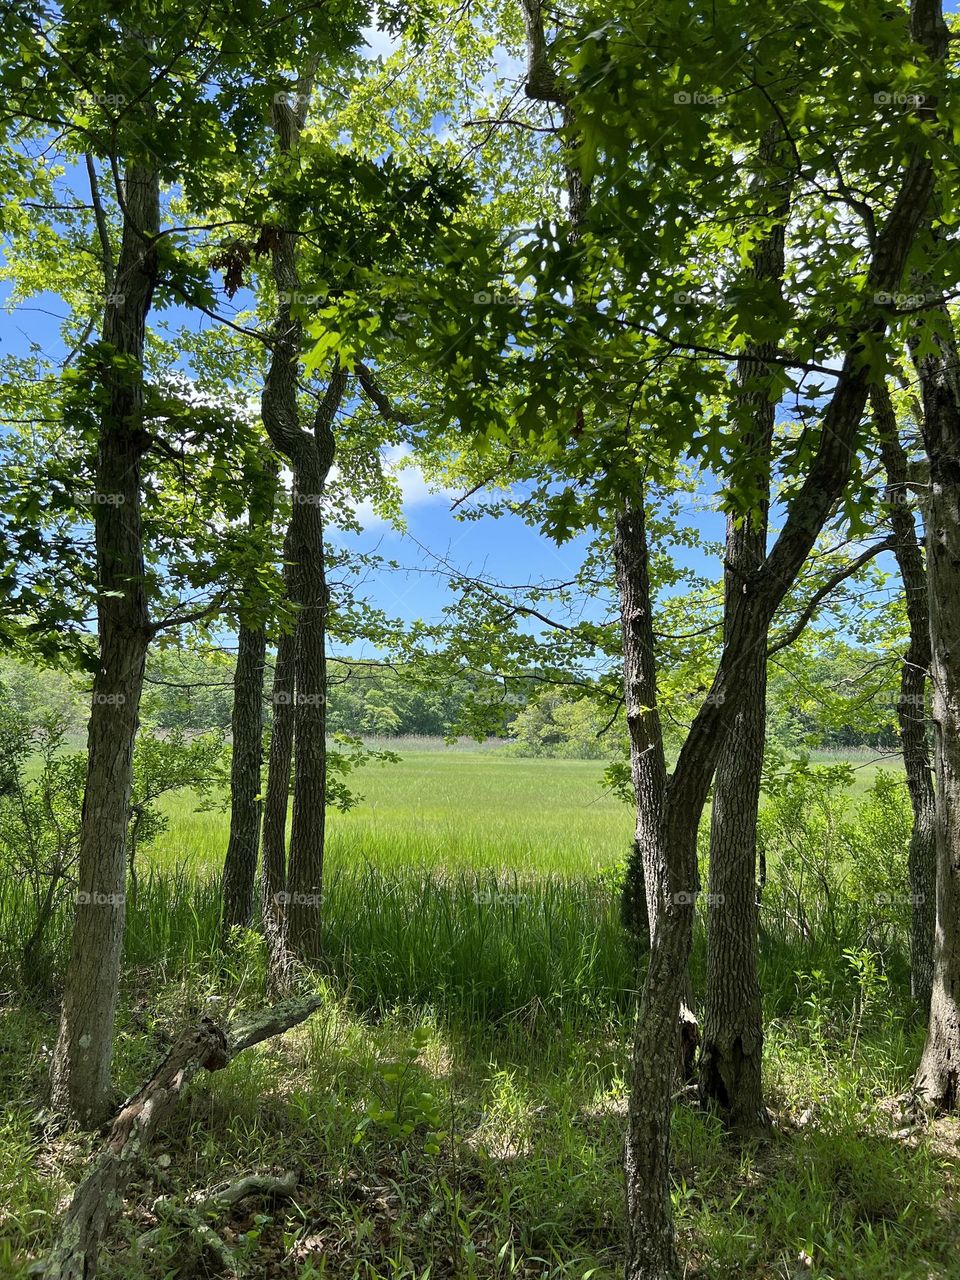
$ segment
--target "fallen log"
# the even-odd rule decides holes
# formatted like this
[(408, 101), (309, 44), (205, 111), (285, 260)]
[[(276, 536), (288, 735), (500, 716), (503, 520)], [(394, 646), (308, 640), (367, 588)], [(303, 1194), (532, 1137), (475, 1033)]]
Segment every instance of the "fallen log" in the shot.
[(187, 1085), (201, 1069), (211, 1072), (224, 1068), (240, 1053), (305, 1021), (324, 1001), (325, 997), (316, 995), (285, 1001), (223, 1029), (210, 1017), (202, 1017), (198, 1026), (180, 1035), (157, 1070), (116, 1116), (103, 1146), (83, 1180), (75, 1190), (54, 1245), (46, 1261), (35, 1264), (30, 1273), (48, 1280), (95, 1280), (100, 1244), (107, 1229), (123, 1210), (123, 1193), (156, 1131), (177, 1106)]
[(266, 1200), (292, 1199), (296, 1192), (298, 1179), (295, 1171), (290, 1171), (281, 1176), (263, 1175), (248, 1175), (213, 1192), (201, 1192), (188, 1197), (185, 1205), (176, 1205), (165, 1198), (157, 1199), (151, 1210), (162, 1224), (140, 1235), (137, 1247), (142, 1251), (152, 1248), (162, 1237), (167, 1226), (174, 1224), (178, 1229), (191, 1232), (206, 1249), (216, 1257), (223, 1271), (228, 1272), (235, 1267), (236, 1260), (228, 1247), (219, 1237), (206, 1220), (207, 1216), (233, 1209), (242, 1202), (253, 1197)]
[(189, 1198), (187, 1202), (205, 1211), (218, 1210), (233, 1207), (245, 1199), (253, 1197), (268, 1199), (288, 1199), (294, 1197), (297, 1186), (297, 1173), (291, 1170), (281, 1176), (261, 1175), (254, 1174), (246, 1176), (213, 1192)]

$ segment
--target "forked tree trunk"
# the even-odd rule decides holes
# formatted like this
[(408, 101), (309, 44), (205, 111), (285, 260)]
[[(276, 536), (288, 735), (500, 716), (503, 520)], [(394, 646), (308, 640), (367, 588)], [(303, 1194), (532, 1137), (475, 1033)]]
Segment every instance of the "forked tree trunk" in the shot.
[[(762, 1086), (763, 1025), (758, 963), (757, 821), (765, 743), (767, 662), (765, 641), (743, 660), (741, 701), (723, 743), (714, 784), (709, 855), (707, 970), (699, 1080), (701, 1099), (721, 1109), (732, 1129), (748, 1131), (768, 1126)], [(744, 449), (749, 461), (741, 476), (751, 491), (751, 505), (743, 515), (727, 515), (724, 585), (725, 632), (729, 633), (747, 580), (762, 564), (766, 554), (771, 462), (776, 393), (771, 384), (771, 363), (777, 356), (776, 343), (751, 344), (737, 368), (737, 420), (742, 422)], [(780, 294), (785, 261), (784, 225), (789, 209), (785, 171), (778, 165), (781, 133), (778, 125), (767, 131), (759, 151), (761, 170), (754, 184), (758, 197), (766, 200), (777, 222), (761, 240), (753, 257), (753, 276)]]
[(159, 226), (159, 187), (156, 173), (135, 163), (127, 169), (123, 234), (113, 290), (105, 310), (100, 381), (105, 401), (98, 446), (94, 522), (97, 568), (99, 653), (88, 732), (88, 758), (80, 837), (77, 905), (58, 1036), (52, 1063), (52, 1104), (89, 1127), (109, 1113), (112, 1042), (124, 931), (125, 847), (130, 811), (133, 753), (150, 628), (146, 599), (140, 507), (141, 462), (149, 440), (143, 425), (145, 325), (157, 277), (155, 239)]
[[(273, 445), (290, 461), (293, 473), (293, 509), (290, 531), (291, 593), (297, 608), (295, 651), (294, 780), (293, 814), (286, 884), (287, 935), (291, 950), (302, 959), (313, 960), (320, 954), (321, 906), (326, 801), (326, 625), (329, 600), (323, 542), (323, 490), (335, 453), (334, 422), (346, 389), (347, 373), (337, 365), (333, 371), (326, 391), (318, 405), (311, 429), (301, 426), (298, 379), (303, 334), (295, 303), (299, 285), (296, 231), (286, 228), (276, 234), (272, 251), (273, 276), (279, 296), (270, 363), (262, 397), (263, 422)], [(279, 149), (288, 154), (295, 148), (303, 122), (302, 107), (292, 108), (281, 95), (274, 99), (273, 116)], [(301, 91), (297, 101), (304, 102), (309, 95)]]
[[(852, 342), (822, 420), (818, 449), (802, 486), (794, 493), (782, 530), (761, 567), (744, 581), (740, 607), (732, 614), (715, 680), (695, 718), (666, 787), (661, 829), (669, 895), (657, 924), (634, 1037), (626, 1151), (628, 1242), (625, 1280), (674, 1280), (681, 1273), (674, 1240), (670, 1198), (669, 1147), (673, 1093), (675, 1030), (692, 940), (693, 902), (696, 890), (696, 840), (698, 823), (729, 721), (737, 714), (744, 687), (743, 674), (757, 648), (764, 645), (772, 617), (805, 562), (824, 523), (847, 483), (857, 435), (868, 394), (869, 376), (858, 342)], [(933, 186), (930, 162), (920, 155), (912, 160), (891, 213), (876, 241), (867, 287), (879, 292), (897, 292), (908, 255), (927, 210)], [(884, 331), (884, 320), (878, 315), (867, 319), (866, 329), (873, 338)]]
[(233, 682), (232, 733), (232, 753), (230, 787), (231, 809), (229, 835), (222, 876), (222, 929), (225, 937), (233, 926), (248, 927), (252, 921), (261, 825), (261, 777), (263, 742), (263, 698), (266, 646), (264, 626), (247, 627), (241, 624), (238, 629), (238, 650)]
[(909, 631), (909, 643), (901, 663), (900, 690), (897, 711), (903, 759), (913, 819), (908, 858), (908, 875), (911, 903), (911, 988), (913, 999), (925, 1017), (929, 1012), (932, 987), (936, 886), (936, 828), (935, 797), (926, 724), (926, 686), (931, 657), (926, 572), (908, 485), (908, 465), (887, 386), (878, 384), (870, 394), (886, 481), (886, 494), (890, 509), (890, 521), (896, 539), (895, 552), (902, 580)]
[(953, 1110), (960, 1100), (960, 359), (946, 307), (941, 307), (936, 318), (942, 328), (935, 338), (939, 351), (918, 360), (923, 406), (923, 433), (929, 461), (929, 490), (926, 508), (926, 564), (930, 610), (932, 712), (935, 735), (936, 796), (935, 801), (937, 865), (936, 894), (936, 920), (931, 1003), (927, 1037), (915, 1084), (916, 1091), (925, 1103), (939, 1110)]

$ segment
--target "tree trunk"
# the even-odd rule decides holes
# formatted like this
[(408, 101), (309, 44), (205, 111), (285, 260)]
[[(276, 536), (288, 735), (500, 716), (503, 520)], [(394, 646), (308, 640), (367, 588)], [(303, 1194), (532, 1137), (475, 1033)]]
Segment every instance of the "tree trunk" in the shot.
[[(722, 747), (714, 785), (709, 858), (707, 969), (699, 1084), (702, 1101), (720, 1108), (732, 1129), (748, 1131), (768, 1126), (762, 1087), (763, 1020), (758, 971), (757, 821), (765, 743), (767, 660), (765, 640), (743, 659), (741, 700)], [(727, 514), (724, 584), (725, 633), (731, 631), (746, 580), (762, 565), (766, 554), (772, 446), (776, 393), (771, 386), (771, 362), (778, 356), (776, 343), (750, 343), (738, 364), (736, 418), (742, 421), (747, 466), (742, 473), (752, 499), (744, 513)], [(789, 211), (788, 181), (778, 163), (782, 133), (777, 125), (766, 132), (759, 151), (760, 170), (753, 185), (760, 199), (766, 200), (777, 222), (758, 244), (751, 268), (755, 280), (768, 282), (780, 296), (785, 262), (785, 221)]]
[(232, 754), (230, 788), (231, 808), (229, 836), (222, 877), (222, 927), (224, 939), (232, 926), (248, 927), (252, 920), (260, 835), (264, 667), (266, 652), (265, 632), (262, 625), (250, 627), (241, 624), (238, 629), (238, 653), (233, 682), (232, 733)]
[[(271, 990), (275, 993), (285, 989), (289, 974), (289, 961), (286, 934), (286, 826), (290, 791), (294, 730), (294, 707), (295, 635), (293, 631), (281, 632), (277, 645), (272, 692), (272, 725), (263, 822), (262, 906), (263, 927), (268, 956), (268, 973)], [(290, 564), (289, 535), (285, 545), (285, 560)]]
[[(632, 779), (637, 802), (634, 879), (645, 884), (651, 951), (634, 1038), (625, 1157), (628, 1212), (627, 1277), (672, 1276), (675, 1261), (670, 1203), (669, 1152), (669, 1118), (677, 1071), (683, 996), (688, 986), (689, 944), (696, 891), (696, 814), (693, 819), (692, 859), (688, 848), (684, 875), (673, 876), (668, 861), (665, 829), (667, 778), (657, 694), (648, 544), (642, 499), (620, 512), (616, 524), (614, 548), (621, 617), (626, 715), (630, 735)], [(650, 992), (665, 992), (664, 999), (649, 999)]]
[[(294, 798), (287, 880), (287, 934), (291, 950), (302, 959), (315, 959), (320, 953), (322, 876), (325, 832), (326, 773), (326, 623), (329, 600), (323, 542), (323, 490), (335, 453), (334, 422), (346, 389), (347, 373), (336, 365), (315, 413), (312, 431), (301, 427), (298, 386), (302, 326), (293, 304), (299, 287), (296, 234), (288, 229), (277, 234), (272, 253), (273, 274), (279, 299), (271, 359), (262, 397), (263, 422), (273, 445), (290, 460), (293, 472), (293, 510), (290, 531), (292, 597), (297, 607), (295, 653)], [(274, 123), (280, 149), (288, 153), (295, 147), (303, 121), (300, 112), (278, 97), (274, 102)]]
[(887, 386), (879, 385), (872, 390), (871, 399), (886, 481), (886, 495), (890, 508), (890, 522), (896, 539), (895, 552), (903, 585), (910, 641), (901, 663), (900, 693), (897, 711), (904, 764), (913, 817), (908, 860), (908, 874), (911, 902), (911, 994), (924, 1016), (929, 1013), (932, 985), (937, 863), (935, 798), (926, 725), (926, 683), (931, 660), (926, 571), (908, 486), (908, 465)]
[(307, 477), (300, 471), (293, 496), (292, 540), (294, 597), (298, 609), (295, 648), (295, 711), (293, 812), (287, 886), (289, 944), (293, 953), (302, 959), (316, 960), (321, 950), (321, 913), (326, 801), (326, 618), (329, 602), (323, 541), (322, 488), (333, 456), (332, 437), (328, 463), (312, 466)]
[(52, 1103), (88, 1126), (98, 1123), (109, 1112), (112, 1041), (124, 929), (125, 843), (129, 818), (133, 752), (150, 628), (145, 590), (140, 504), (140, 466), (149, 439), (143, 427), (143, 358), (146, 320), (156, 282), (157, 262), (153, 239), (159, 228), (159, 191), (157, 174), (135, 163), (127, 169), (123, 234), (114, 287), (105, 311), (100, 379), (105, 401), (98, 448), (94, 524), (97, 566), (99, 662), (95, 676), (88, 734), (88, 758), (80, 840), (77, 905), (58, 1036), (52, 1066)]
[(676, 1075), (678, 1014), (690, 952), (694, 914), (696, 861), (696, 827), (684, 847), (676, 844), (677, 866), (686, 865), (688, 875), (676, 879), (675, 899), (660, 913), (635, 1029), (632, 1054), (625, 1161), (628, 1230), (626, 1280), (672, 1280), (680, 1273), (674, 1242), (670, 1190), (670, 1125)]
[(225, 1068), (239, 1053), (304, 1021), (323, 1003), (323, 996), (305, 996), (259, 1012), (224, 1030), (207, 1016), (197, 1026), (183, 1032), (153, 1075), (125, 1105), (114, 1120), (108, 1136), (89, 1171), (75, 1191), (51, 1253), (38, 1272), (47, 1280), (93, 1280), (97, 1273), (100, 1244), (107, 1229), (120, 1214), (127, 1185), (140, 1166), (144, 1153), (162, 1124), (179, 1103), (188, 1084), (201, 1069), (212, 1072)]
[[(631, 775), (636, 804), (635, 836), (622, 893), (625, 922), (639, 945), (655, 937), (659, 916), (670, 898), (661, 824), (667, 777), (661, 724), (658, 710), (648, 547), (642, 501), (621, 511), (615, 524), (614, 553), (621, 618), (625, 708), (630, 741)], [(687, 970), (679, 1015), (677, 1045), (679, 1077), (686, 1081), (692, 1074), (699, 1034), (693, 1007), (692, 988)]]
[(929, 1105), (939, 1110), (955, 1109), (960, 1098), (960, 361), (949, 315), (942, 305), (936, 316), (940, 328), (935, 338), (939, 351), (918, 359), (923, 407), (923, 433), (929, 461), (929, 491), (926, 509), (926, 556), (931, 644), (932, 711), (935, 736), (936, 787), (935, 804), (937, 866), (936, 889), (936, 918), (932, 988), (927, 1038), (915, 1084), (917, 1094)]
[[(757, 820), (765, 740), (766, 692), (766, 654), (763, 642), (746, 658), (741, 676), (745, 687), (741, 706), (724, 741), (715, 779), (709, 854), (707, 969), (699, 1085), (701, 1100), (719, 1107), (732, 1129), (749, 1132), (769, 1125), (762, 1087), (763, 1022), (758, 969), (758, 901), (756, 855)], [(728, 530), (727, 600), (740, 580), (732, 565), (746, 566), (750, 557), (742, 544), (757, 546), (757, 532), (742, 525), (736, 530)]]
[(654, 640), (645, 517), (641, 502), (622, 511), (616, 520), (614, 550), (622, 635), (625, 709), (630, 741), (631, 776), (636, 802), (635, 839), (631, 858), (640, 865), (628, 871), (635, 886), (644, 889), (647, 932), (652, 939), (667, 892), (661, 823), (667, 775), (657, 697)]

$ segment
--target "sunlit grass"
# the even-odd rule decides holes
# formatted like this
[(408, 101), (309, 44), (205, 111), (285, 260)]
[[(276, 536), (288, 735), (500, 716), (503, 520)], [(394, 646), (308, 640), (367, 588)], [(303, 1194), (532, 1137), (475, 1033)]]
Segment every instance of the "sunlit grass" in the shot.
[[(634, 827), (629, 807), (602, 786), (603, 765), (598, 762), (518, 759), (491, 753), (455, 751), (409, 751), (404, 748), (400, 764), (369, 764), (351, 777), (351, 786), (363, 798), (347, 813), (330, 812), (328, 822), (327, 864), (331, 871), (366, 863), (381, 867), (486, 868), (497, 867), (570, 876), (594, 873), (625, 860)], [(166, 797), (163, 808), (170, 820), (169, 830), (148, 856), (154, 866), (198, 868), (220, 865), (226, 845), (227, 817), (224, 811), (196, 812), (196, 802), (188, 795)]]
[[(364, 798), (351, 813), (331, 815), (323, 911), (322, 1009), (304, 1026), (198, 1081), (157, 1147), (166, 1163), (148, 1161), (101, 1263), (105, 1280), (150, 1280), (205, 1274), (194, 1240), (171, 1220), (147, 1253), (136, 1246), (160, 1195), (181, 1206), (190, 1195), (252, 1172), (297, 1171), (298, 1189), (292, 1205), (256, 1204), (212, 1224), (235, 1252), (239, 1277), (278, 1274), (294, 1280), (612, 1280), (622, 1274), (625, 1241), (621, 1166), (631, 1025), (637, 976), (618, 914), (617, 879), (632, 836), (630, 808), (601, 790), (599, 764), (421, 749), (394, 766), (369, 765), (355, 781)], [(960, 1246), (952, 1169), (934, 1135), (903, 1138), (895, 1098), (909, 1085), (923, 1033), (911, 1017), (898, 941), (864, 963), (874, 985), (859, 990), (845, 948), (863, 947), (858, 914), (842, 908), (839, 934), (811, 907), (814, 939), (784, 925), (772, 902), (765, 909), (760, 961), (767, 1007), (766, 1084), (776, 1124), (768, 1144), (740, 1149), (688, 1098), (675, 1108), (673, 1197), (680, 1244), (690, 1280), (948, 1280)], [(226, 954), (218, 944), (219, 878), (227, 832), (226, 812), (198, 813), (193, 799), (168, 800), (170, 830), (142, 859), (138, 891), (129, 901), (115, 1075), (121, 1093), (135, 1091), (185, 1021), (264, 1003), (264, 954), (255, 932), (240, 935)], [(81, 1174), (87, 1139), (49, 1136), (38, 1122), (55, 1028), (55, 991), (0, 1007), (0, 1084), (7, 1099), (0, 1132), (0, 1273), (21, 1279), (52, 1238), (62, 1199)], [(15, 939), (23, 936), (23, 896), (10, 880), (0, 886), (6, 972), (16, 984)], [(70, 916), (64, 909), (51, 932), (51, 974), (63, 974)], [(703, 915), (695, 930), (694, 981), (702, 989)]]

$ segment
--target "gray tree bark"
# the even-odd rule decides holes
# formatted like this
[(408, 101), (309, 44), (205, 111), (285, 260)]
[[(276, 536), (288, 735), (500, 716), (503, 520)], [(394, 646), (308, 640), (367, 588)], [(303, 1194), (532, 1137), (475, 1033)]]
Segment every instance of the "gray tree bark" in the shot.
[[(286, 899), (287, 865), (286, 827), (290, 792), (294, 732), (295, 660), (295, 633), (291, 630), (281, 632), (277, 645), (272, 692), (272, 725), (263, 818), (262, 911), (264, 935), (267, 947), (269, 985), (275, 994), (285, 990), (291, 972), (286, 927)], [(288, 581), (288, 595), (292, 552), (289, 533), (285, 543), (285, 576)]]
[[(291, 595), (297, 609), (294, 655), (294, 795), (286, 892), (286, 934), (291, 950), (302, 959), (315, 959), (320, 953), (322, 880), (325, 832), (326, 790), (326, 626), (329, 599), (323, 543), (323, 490), (335, 453), (334, 421), (346, 389), (347, 371), (335, 367), (310, 429), (301, 426), (298, 387), (298, 375), (303, 333), (294, 305), (299, 288), (296, 231), (285, 228), (277, 233), (272, 252), (278, 303), (270, 363), (262, 397), (262, 417), (271, 442), (290, 462), (293, 473), (293, 510), (290, 529)], [(274, 123), (280, 149), (287, 154), (294, 148), (303, 122), (302, 114), (280, 98), (274, 102)]]
[(52, 1104), (90, 1127), (109, 1113), (112, 1046), (125, 917), (125, 845), (130, 812), (133, 752), (150, 627), (145, 590), (140, 503), (141, 462), (150, 439), (143, 426), (145, 325), (157, 278), (155, 237), (159, 229), (159, 186), (156, 172), (132, 163), (126, 173), (123, 230), (114, 283), (105, 308), (100, 383), (105, 402), (98, 443), (94, 523), (97, 569), (98, 660), (88, 732), (88, 757), (80, 842), (77, 905), (58, 1036), (52, 1063)]
[[(622, 892), (625, 921), (638, 945), (638, 960), (656, 934), (659, 917), (669, 902), (670, 891), (661, 824), (667, 779), (661, 722), (658, 709), (648, 546), (642, 501), (620, 511), (615, 524), (614, 555), (621, 621), (625, 707), (630, 743), (631, 775), (636, 807), (634, 840)], [(675, 1036), (678, 1078), (686, 1080), (692, 1076), (699, 1036), (688, 969), (685, 976)]]
[(222, 929), (225, 936), (232, 926), (248, 927), (252, 921), (261, 825), (261, 777), (263, 742), (263, 697), (266, 648), (265, 630), (262, 625), (250, 627), (241, 624), (238, 628), (238, 651), (233, 681), (232, 746), (230, 789), (231, 807), (229, 835), (222, 876)]
[(916, 1093), (925, 1103), (938, 1110), (954, 1110), (960, 1099), (960, 360), (950, 318), (944, 306), (938, 316), (937, 352), (917, 360), (923, 405), (923, 434), (929, 461), (929, 488), (926, 506), (926, 563), (930, 620), (932, 708), (935, 739), (936, 903), (931, 1001), (927, 1037), (915, 1084)]
[(313, 453), (308, 467), (297, 468), (292, 523), (294, 597), (298, 610), (295, 642), (294, 795), (287, 883), (288, 903), (288, 934), (290, 949), (302, 959), (315, 960), (321, 953), (321, 911), (326, 809), (326, 740), (327, 706), (326, 631), (329, 600), (323, 540), (324, 527), (321, 503), (323, 487), (334, 457), (333, 418), (345, 390), (346, 374), (337, 370), (315, 420)]
[(908, 858), (908, 877), (911, 901), (911, 995), (925, 1017), (929, 1011), (932, 990), (937, 861), (935, 796), (926, 724), (926, 686), (931, 659), (930, 628), (926, 573), (908, 482), (908, 459), (902, 443), (887, 386), (879, 385), (872, 389), (871, 402), (886, 479), (886, 495), (890, 508), (890, 521), (896, 541), (894, 549), (902, 581), (909, 629), (909, 643), (901, 662), (900, 691), (897, 710), (900, 738), (913, 819)]
[[(722, 746), (714, 784), (709, 859), (707, 966), (699, 1082), (701, 1100), (720, 1109), (731, 1128), (746, 1131), (765, 1128), (769, 1122), (762, 1090), (763, 1021), (758, 969), (757, 820), (765, 742), (767, 662), (765, 641), (743, 660), (743, 694)], [(743, 514), (728, 513), (724, 573), (724, 627), (729, 632), (742, 597), (744, 582), (761, 566), (766, 555), (771, 461), (776, 394), (771, 385), (771, 361), (778, 355), (775, 342), (751, 345), (738, 365), (736, 419), (743, 424), (743, 448), (748, 461), (740, 476), (753, 495), (749, 509)], [(758, 244), (751, 273), (780, 295), (785, 262), (785, 221), (789, 211), (789, 179), (780, 163), (781, 132), (778, 125), (767, 132), (759, 150), (760, 171), (753, 185), (759, 199), (764, 198), (777, 221)]]

